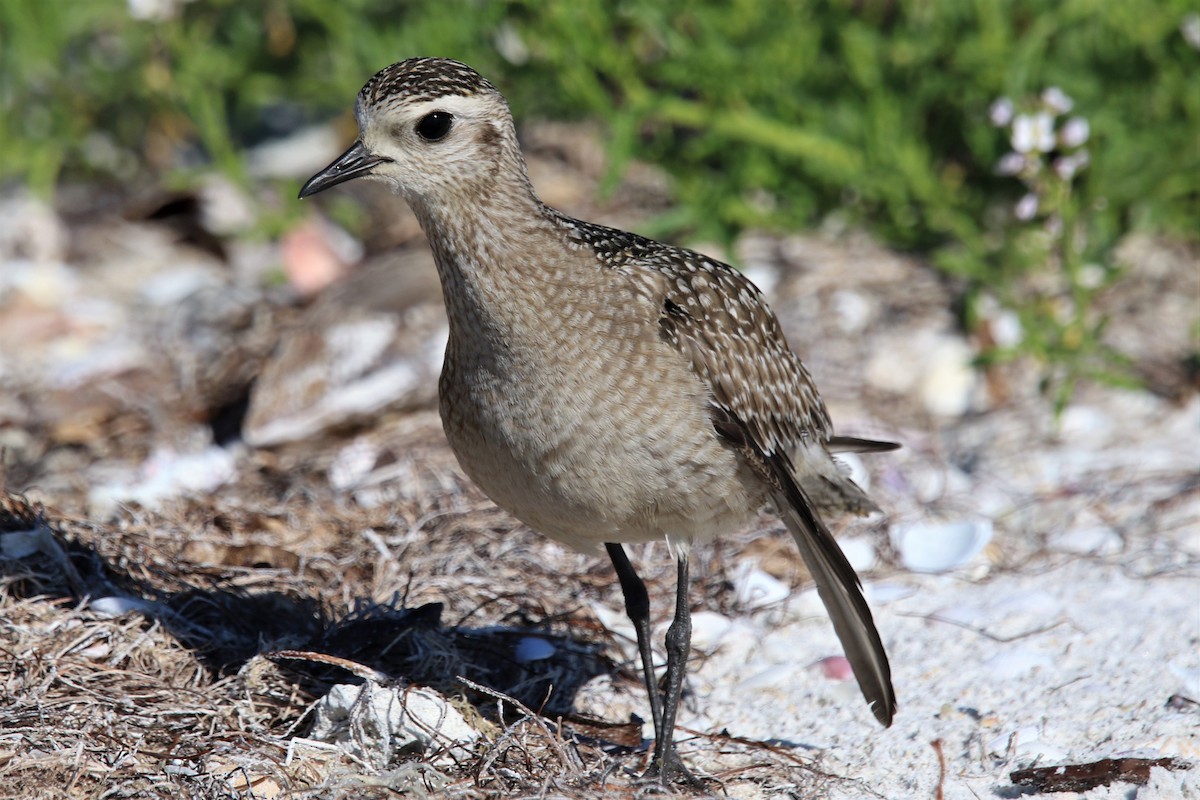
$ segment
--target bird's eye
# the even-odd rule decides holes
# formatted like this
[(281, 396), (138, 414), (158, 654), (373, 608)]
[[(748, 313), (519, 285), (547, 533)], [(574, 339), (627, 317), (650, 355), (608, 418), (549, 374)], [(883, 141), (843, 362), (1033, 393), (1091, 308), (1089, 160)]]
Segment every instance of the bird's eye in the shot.
[(454, 118), (449, 112), (435, 111), (424, 116), (416, 125), (416, 133), (427, 141), (436, 141), (444, 138), (451, 128)]

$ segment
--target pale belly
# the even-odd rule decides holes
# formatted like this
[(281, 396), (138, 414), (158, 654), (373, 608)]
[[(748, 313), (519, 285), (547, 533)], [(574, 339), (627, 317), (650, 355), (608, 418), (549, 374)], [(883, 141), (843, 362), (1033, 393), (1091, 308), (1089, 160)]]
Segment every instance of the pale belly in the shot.
[(441, 386), (441, 414), (449, 442), (464, 470), (494, 502), (539, 532), (580, 550), (595, 551), (602, 543), (665, 540), (680, 546), (734, 531), (747, 523), (766, 497), (735, 451), (719, 440), (708, 420), (702, 386), (671, 353), (654, 363), (655, 354), (640, 354), (641, 362), (613, 368), (613, 353), (593, 353), (571, 358), (570, 369), (557, 369), (552, 361), (531, 369), (506, 369), (501, 372), (528, 376), (518, 382), (498, 376), (488, 365), (446, 365)]

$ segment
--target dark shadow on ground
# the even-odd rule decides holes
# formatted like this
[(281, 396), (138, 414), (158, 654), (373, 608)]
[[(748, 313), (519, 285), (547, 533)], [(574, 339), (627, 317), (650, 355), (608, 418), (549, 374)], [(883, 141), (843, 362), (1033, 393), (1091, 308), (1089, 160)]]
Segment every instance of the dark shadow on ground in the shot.
[[(97, 604), (106, 611), (138, 612), (162, 625), (217, 677), (237, 673), (252, 657), (288, 651), (340, 658), (396, 681), (433, 687), (444, 693), (465, 695), (487, 715), (495, 717), (495, 696), (480, 693), (459, 678), (501, 693), (550, 718), (570, 717), (577, 691), (594, 676), (614, 673), (615, 665), (601, 654), (601, 645), (584, 642), (551, 631), (549, 623), (473, 628), (445, 625), (440, 602), (406, 609), (398, 596), (389, 604), (363, 602), (348, 614), (335, 615), (320, 597), (243, 589), (224, 576), (156, 575), (154, 584), (142, 577), (142, 565), (109, 563), (89, 542), (46, 519), (43, 510), (16, 497), (0, 494), (0, 579), (14, 597)], [(275, 656), (276, 663), (293, 673), (304, 692), (321, 697), (333, 684), (361, 682), (352, 671), (314, 659)]]

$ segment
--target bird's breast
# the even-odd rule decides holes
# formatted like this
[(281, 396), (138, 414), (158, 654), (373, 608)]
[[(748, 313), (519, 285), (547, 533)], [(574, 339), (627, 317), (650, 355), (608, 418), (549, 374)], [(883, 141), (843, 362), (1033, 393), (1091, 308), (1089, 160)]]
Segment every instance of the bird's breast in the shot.
[[(440, 408), (448, 439), (463, 469), (494, 501), (537, 530), (581, 549), (592, 549), (602, 542), (705, 538), (740, 524), (762, 500), (748, 493), (738, 456), (717, 438), (709, 420), (706, 389), (677, 351), (658, 336), (657, 317), (627, 294), (615, 297), (577, 287), (561, 287), (551, 296), (521, 298), (521, 305), (473, 326), (453, 323), (440, 388)], [(458, 321), (479, 318), (466, 313)]]

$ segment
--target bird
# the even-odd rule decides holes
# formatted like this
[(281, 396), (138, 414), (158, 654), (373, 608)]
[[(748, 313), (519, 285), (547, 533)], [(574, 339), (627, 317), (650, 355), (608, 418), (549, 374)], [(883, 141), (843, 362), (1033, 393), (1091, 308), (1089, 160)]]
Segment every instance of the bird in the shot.
[[(570, 217), (542, 203), (530, 182), (510, 108), (499, 90), (472, 68), (456, 60), (420, 56), (389, 65), (367, 80), (354, 105), (360, 135), (348, 150), (302, 185), (300, 199), (353, 179), (382, 180), (413, 209), (434, 254), (450, 327), (439, 385), (439, 413), (448, 441), (463, 471), (496, 503), (534, 530), (585, 553), (608, 553), (634, 629), (655, 733), (648, 775), (663, 782), (697, 782), (677, 754), (673, 736), (690, 646), (689, 557), (693, 546), (746, 527), (764, 507), (773, 507), (799, 547), (865, 699), (879, 722), (890, 727), (897, 706), (888, 658), (856, 575), (822, 517), (827, 514), (876, 512), (877, 507), (834, 458), (838, 452), (884, 452), (898, 444), (835, 435), (825, 403), (759, 289), (735, 268), (694, 251)], [(623, 545), (664, 540), (676, 561), (675, 610), (665, 637), (666, 669), (662, 684), (656, 680), (648, 594)]]

